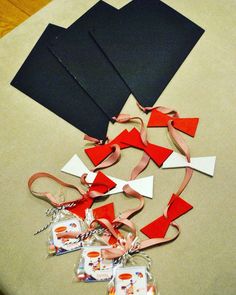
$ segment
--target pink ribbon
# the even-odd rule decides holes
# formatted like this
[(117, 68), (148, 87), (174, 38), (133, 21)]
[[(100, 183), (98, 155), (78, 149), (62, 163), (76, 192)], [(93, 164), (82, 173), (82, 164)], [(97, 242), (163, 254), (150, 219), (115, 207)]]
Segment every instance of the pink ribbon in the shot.
[(149, 144), (147, 142), (147, 132), (145, 127), (144, 124), (143, 120), (139, 117), (131, 117), (130, 115), (126, 114), (121, 114), (117, 117), (113, 117), (114, 120), (119, 123), (125, 123), (135, 120), (139, 120), (141, 125), (140, 131), (140, 135), (143, 143), (145, 145)]
[[(168, 130), (172, 140), (179, 150), (179, 151), (185, 155), (188, 162), (190, 163), (190, 151), (185, 141), (178, 131), (173, 127), (172, 122), (174, 122), (170, 120), (168, 123)], [(188, 184), (192, 177), (193, 173), (193, 169), (189, 167), (186, 167), (185, 171), (185, 175), (183, 180), (177, 192), (176, 191), (176, 195), (180, 195), (184, 190)]]
[[(34, 196), (38, 197), (43, 198), (54, 206), (56, 207), (60, 207), (65, 206), (69, 204), (74, 203), (80, 201), (84, 198), (83, 196), (85, 195), (85, 191), (78, 187), (74, 185), (67, 183), (48, 173), (43, 172), (39, 172), (34, 174), (29, 178), (28, 183), (28, 187), (30, 191)], [(50, 193), (48, 192), (37, 192), (31, 189), (33, 183), (39, 178), (45, 178), (43, 177), (49, 178), (55, 181), (61, 185), (65, 187), (68, 187), (74, 189), (80, 193), (78, 194), (82, 195), (78, 198), (70, 201), (62, 202), (57, 202), (56, 198)]]
[(84, 140), (86, 140), (96, 144), (100, 145), (104, 144), (104, 141), (102, 140), (100, 140), (96, 138), (90, 136), (86, 134), (84, 136)]
[(125, 211), (118, 217), (112, 222), (117, 223), (119, 223), (121, 219), (125, 220), (132, 216), (134, 214), (140, 211), (144, 206), (144, 197), (133, 189), (132, 189), (128, 184), (123, 187), (123, 190), (125, 194), (135, 198), (139, 200), (140, 202), (140, 203), (137, 207), (133, 209), (129, 209)]
[(99, 169), (103, 169), (109, 167), (113, 165), (119, 161), (121, 156), (121, 150), (119, 145), (117, 144), (115, 144), (111, 146), (112, 150), (112, 153), (100, 164), (90, 171), (94, 172)]
[[(113, 117), (113, 119), (120, 123), (126, 123), (135, 120), (139, 120), (141, 125), (140, 132), (140, 136), (144, 145), (146, 146), (148, 145), (147, 136), (147, 131), (144, 125), (144, 124), (143, 120), (139, 117), (131, 117), (130, 115), (126, 114), (121, 114), (116, 118), (117, 117)], [(150, 157), (144, 152), (142, 157), (140, 161), (132, 171), (131, 174), (130, 180), (132, 180), (136, 179), (139, 174), (147, 167), (150, 161)]]
[(164, 244), (169, 243), (177, 239), (180, 233), (180, 229), (178, 225), (174, 222), (173, 223), (172, 221), (170, 225), (176, 229), (176, 233), (173, 237), (169, 238), (155, 238), (144, 240), (140, 242), (136, 239), (136, 235), (132, 234), (128, 234), (126, 239), (122, 238), (119, 238), (117, 243), (115, 247), (102, 250), (102, 257), (106, 259), (116, 259), (121, 257), (127, 254), (131, 255), (140, 251), (141, 250), (155, 246), (161, 245)]
[(167, 114), (175, 118), (179, 118), (179, 113), (174, 109), (166, 107), (161, 106), (151, 107), (145, 107), (141, 106), (137, 101), (137, 105), (142, 111), (146, 113), (151, 111), (155, 109), (156, 109), (164, 114)]

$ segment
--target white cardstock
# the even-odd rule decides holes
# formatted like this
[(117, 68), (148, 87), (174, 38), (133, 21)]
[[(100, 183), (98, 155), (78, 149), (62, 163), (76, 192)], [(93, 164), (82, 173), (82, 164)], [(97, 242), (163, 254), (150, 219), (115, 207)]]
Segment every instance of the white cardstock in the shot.
[[(104, 195), (110, 195), (119, 193), (123, 192), (123, 189), (124, 185), (129, 184), (131, 188), (132, 188), (136, 191), (142, 195), (146, 197), (151, 198), (153, 197), (153, 176), (150, 176), (134, 180), (127, 181), (123, 180), (113, 177), (108, 176), (112, 181), (116, 183), (116, 187), (111, 190)], [(65, 165), (61, 170), (61, 171), (75, 176), (80, 177), (84, 174), (88, 174), (86, 180), (91, 183), (93, 182), (97, 174), (93, 172), (89, 171), (89, 170), (78, 156), (79, 155), (74, 155)]]
[(190, 163), (186, 161), (186, 157), (178, 153), (174, 152), (173, 152), (163, 164), (162, 167), (163, 169), (172, 168), (180, 168), (189, 167), (193, 169), (213, 177), (214, 174), (216, 158), (215, 156), (205, 157), (194, 157), (190, 159)]

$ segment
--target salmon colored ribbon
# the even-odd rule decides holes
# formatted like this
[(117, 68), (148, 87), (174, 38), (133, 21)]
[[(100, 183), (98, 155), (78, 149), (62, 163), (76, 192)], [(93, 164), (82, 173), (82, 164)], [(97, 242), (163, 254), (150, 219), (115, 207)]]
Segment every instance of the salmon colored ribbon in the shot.
[[(82, 200), (85, 193), (82, 189), (74, 185), (67, 183), (48, 173), (43, 172), (39, 172), (34, 174), (29, 178), (28, 183), (28, 187), (30, 191), (34, 196), (38, 197), (43, 198), (54, 206), (56, 207), (60, 207), (73, 203), (75, 203)], [(80, 196), (76, 199), (70, 201), (62, 202), (58, 202), (55, 197), (51, 193), (47, 192), (37, 192), (31, 189), (33, 184), (38, 178), (49, 178), (53, 180), (61, 185), (65, 187), (68, 187), (74, 189), (79, 192)]]
[(133, 189), (128, 185), (125, 185), (123, 188), (123, 190), (125, 194), (135, 198), (139, 200), (140, 204), (135, 208), (134, 209), (130, 209), (126, 210), (116, 218), (113, 222), (114, 223), (118, 223), (123, 219), (127, 219), (133, 215), (134, 214), (138, 212), (143, 209), (144, 205), (144, 197)]
[(145, 170), (149, 163), (151, 158), (144, 152), (142, 157), (139, 162), (134, 168), (131, 173), (130, 181), (131, 180), (135, 180), (140, 173)]
[(100, 144), (93, 147), (87, 148), (86, 147), (85, 151), (87, 155), (95, 166), (99, 165), (99, 164), (107, 158), (113, 151), (112, 146), (116, 144), (119, 145), (120, 149), (123, 149), (128, 147), (128, 145), (123, 143), (123, 141), (129, 134), (128, 130), (125, 129), (117, 136), (112, 140), (107, 142), (106, 144)]
[(99, 169), (101, 169), (109, 167), (113, 165), (119, 161), (120, 160), (121, 152), (120, 146), (117, 144), (113, 144), (111, 147), (112, 151), (110, 155), (100, 164), (90, 171), (94, 172)]
[[(134, 190), (128, 185), (126, 185), (123, 189), (125, 193), (126, 194), (135, 198), (139, 200), (140, 202), (139, 206), (133, 209), (130, 209), (126, 210), (111, 222), (108, 219), (104, 218), (94, 219), (90, 224), (88, 232), (92, 230), (94, 230), (94, 225), (99, 224), (104, 228), (110, 233), (111, 233), (113, 237), (117, 239), (120, 235), (121, 234), (117, 232), (117, 229), (121, 226), (127, 226), (131, 232), (135, 235), (136, 235), (136, 228), (134, 224), (134, 223), (127, 219), (137, 212), (138, 212), (143, 209), (144, 203), (144, 197)], [(69, 233), (63, 233), (59, 235), (59, 237), (68, 238), (74, 238), (76, 237), (81, 233), (77, 232), (72, 232), (71, 234)]]
[[(117, 117), (114, 117), (113, 119), (120, 123), (126, 123), (135, 120), (139, 120), (141, 125), (140, 132), (140, 137), (144, 146), (147, 146), (148, 144), (147, 137), (147, 133), (143, 120), (139, 117), (131, 117), (130, 115), (126, 114), (121, 114)], [(147, 167), (150, 161), (150, 158), (145, 152), (139, 162), (132, 171), (131, 174), (130, 180), (132, 180), (136, 179), (139, 174)]]
[(128, 234), (126, 239), (123, 238), (119, 238), (118, 240), (118, 244), (113, 248), (103, 249), (102, 252), (102, 257), (105, 259), (116, 259), (126, 254), (126, 253), (130, 253), (131, 255), (131, 250), (133, 253), (139, 251), (139, 245), (135, 245), (134, 240), (135, 242), (135, 236), (131, 234)]
[(130, 255), (140, 252), (140, 250), (143, 250), (147, 248), (164, 244), (169, 243), (177, 239), (180, 233), (180, 229), (178, 225), (172, 221), (171, 226), (176, 229), (176, 233), (173, 237), (167, 238), (157, 238), (149, 239), (141, 241), (134, 235), (132, 234), (128, 234), (126, 239), (118, 239), (118, 243), (116, 247), (105, 249), (102, 250), (102, 257), (106, 259), (117, 259), (123, 256)]
[(153, 110), (151, 113), (148, 123), (147, 127), (166, 127), (168, 126), (168, 122), (169, 120), (173, 120), (173, 127), (180, 131), (185, 133), (189, 135), (190, 136), (194, 137), (196, 132), (199, 120), (199, 118), (186, 118), (172, 117), (163, 113), (163, 112), (157, 110)]
[[(31, 176), (28, 182), (29, 189), (33, 195), (38, 197), (43, 198), (50, 203), (55, 207), (61, 207), (69, 205), (74, 203), (74, 205), (67, 208), (66, 209), (71, 212), (82, 218), (86, 217), (85, 216), (85, 210), (91, 207), (93, 203), (94, 198), (100, 197), (105, 193), (114, 188), (116, 184), (102, 173), (103, 172), (98, 172), (92, 184), (87, 192), (76, 186), (71, 184), (66, 183), (63, 181), (48, 173), (43, 172), (39, 172)], [(34, 182), (38, 179), (43, 177), (50, 178), (58, 183), (63, 186), (75, 189), (82, 195), (78, 198), (70, 201), (62, 202), (57, 202), (56, 198), (51, 193), (47, 192), (37, 192), (31, 189)]]
[[(186, 157), (187, 160), (190, 164), (190, 151), (188, 146), (183, 138), (179, 133), (173, 126), (173, 121), (170, 120), (168, 123), (168, 130), (171, 137), (174, 143), (177, 147), (181, 153), (183, 153)], [(188, 184), (192, 177), (193, 173), (193, 169), (189, 167), (186, 167), (185, 171), (185, 175), (183, 180), (177, 192), (176, 191), (176, 195), (180, 195), (184, 190)]]
[(199, 118), (180, 118), (179, 114), (175, 109), (161, 106), (151, 107), (143, 107), (138, 103), (137, 102), (138, 107), (144, 112), (146, 113), (151, 111), (151, 114), (148, 122), (147, 127), (166, 127), (168, 126), (168, 122), (169, 120), (173, 120), (173, 127), (193, 137), (195, 136), (196, 130), (199, 122)]
[(145, 107), (141, 106), (137, 101), (137, 105), (140, 109), (141, 110), (146, 113), (154, 110), (158, 110), (162, 113), (164, 114), (168, 114), (175, 118), (178, 118), (179, 116), (179, 114), (175, 109), (161, 106), (147, 107)]
[(133, 117), (127, 114), (121, 114), (117, 117), (113, 117), (114, 120), (119, 123), (125, 123), (135, 120), (139, 120), (141, 125), (140, 132), (140, 134), (142, 141), (144, 145), (147, 145), (147, 132), (145, 127), (144, 124), (143, 120), (139, 117)]
[(125, 141), (125, 143), (129, 144), (131, 146), (139, 149), (144, 151), (156, 164), (160, 167), (167, 158), (172, 154), (173, 150), (160, 146), (153, 144), (148, 142), (147, 145), (144, 145), (141, 138), (140, 133), (136, 128), (133, 128), (130, 132), (128, 137)]
[(99, 145), (106, 144), (104, 143), (109, 140), (108, 139), (107, 137), (106, 140), (100, 140), (96, 138), (90, 136), (86, 134), (84, 136), (84, 140), (89, 141), (95, 144)]

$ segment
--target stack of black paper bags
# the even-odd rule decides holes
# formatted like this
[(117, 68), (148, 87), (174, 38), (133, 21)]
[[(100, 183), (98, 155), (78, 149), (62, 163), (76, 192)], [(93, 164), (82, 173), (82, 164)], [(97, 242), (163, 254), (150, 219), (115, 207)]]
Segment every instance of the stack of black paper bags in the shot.
[(105, 140), (109, 121), (114, 122), (113, 117), (118, 116), (131, 92), (141, 106), (153, 106), (158, 98), (201, 36), (204, 30), (184, 16), (162, 2), (157, 0), (133, 0), (119, 11), (101, 0), (67, 29), (62, 28), (55, 25), (49, 24), (14, 78), (11, 84), (59, 116), (90, 136), (100, 139)]

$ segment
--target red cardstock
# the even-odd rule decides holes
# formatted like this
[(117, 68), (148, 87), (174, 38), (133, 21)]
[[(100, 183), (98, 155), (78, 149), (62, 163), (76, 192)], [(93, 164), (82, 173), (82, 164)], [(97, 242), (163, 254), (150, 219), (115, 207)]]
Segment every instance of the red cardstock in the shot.
[(148, 145), (147, 146), (143, 144), (140, 134), (140, 132), (135, 128), (134, 128), (129, 132), (129, 136), (125, 139), (124, 143), (128, 144), (128, 145), (142, 150), (146, 152), (155, 163), (160, 167), (167, 158), (172, 154), (173, 150), (159, 146), (154, 144), (148, 143)]
[(164, 114), (156, 109), (153, 109), (151, 113), (147, 127), (167, 127), (168, 125), (168, 121), (171, 120), (173, 121), (173, 127), (193, 137), (195, 136), (195, 135), (199, 120), (199, 118), (177, 118)]
[(126, 129), (125, 129), (116, 137), (110, 142), (106, 144), (102, 145), (97, 145), (97, 146), (85, 149), (85, 151), (87, 155), (95, 166), (99, 165), (103, 160), (104, 160), (111, 154), (112, 150), (111, 146), (114, 144), (118, 144), (119, 145), (121, 149), (127, 148), (129, 145), (122, 142), (127, 138), (128, 134), (129, 136), (129, 131)]
[(95, 219), (104, 218), (108, 220), (112, 223), (115, 218), (114, 203), (110, 203), (105, 205), (104, 205), (97, 208), (93, 209), (93, 215)]
[(170, 200), (169, 204), (170, 206), (167, 213), (167, 218), (163, 215), (141, 229), (141, 232), (150, 238), (164, 238), (169, 227), (171, 222), (173, 221), (193, 208), (192, 205), (191, 205), (178, 196), (174, 194), (173, 194), (171, 199)]
[[(114, 188), (116, 185), (116, 183), (115, 183), (100, 171), (99, 171), (96, 176), (93, 183), (89, 189), (88, 192), (95, 191), (103, 193), (103, 194)], [(87, 197), (77, 203), (76, 206), (67, 209), (67, 210), (77, 215), (83, 219), (85, 218), (85, 213), (86, 209), (90, 208), (92, 205), (94, 201), (94, 199), (89, 197)]]
[[(93, 214), (95, 219), (104, 218), (108, 220), (112, 223), (115, 218), (114, 203), (110, 203), (106, 205), (104, 205), (95, 209), (93, 209)], [(116, 244), (117, 240), (114, 236), (111, 236), (108, 241), (110, 245)], [(116, 228), (115, 230), (118, 235), (120, 233)]]

